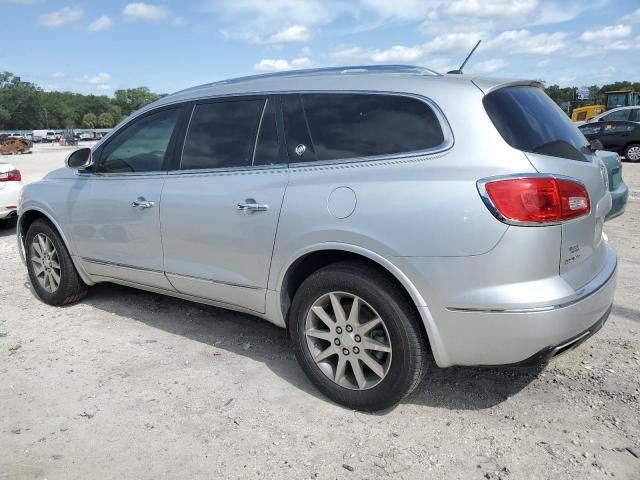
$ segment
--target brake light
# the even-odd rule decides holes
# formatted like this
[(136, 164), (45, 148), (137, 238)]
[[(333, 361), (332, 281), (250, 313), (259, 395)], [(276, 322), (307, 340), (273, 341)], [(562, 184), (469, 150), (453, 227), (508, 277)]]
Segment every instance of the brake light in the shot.
[(590, 202), (588, 192), (582, 184), (568, 179), (552, 177), (521, 177), (485, 181), (481, 183), (481, 193), (485, 193), (484, 197), (489, 199), (490, 205), (499, 218), (507, 223), (522, 224), (540, 224), (561, 222), (587, 215), (590, 211)]
[(7, 172), (0, 173), (0, 182), (17, 181), (21, 181), (21, 174), (19, 170), (15, 169)]

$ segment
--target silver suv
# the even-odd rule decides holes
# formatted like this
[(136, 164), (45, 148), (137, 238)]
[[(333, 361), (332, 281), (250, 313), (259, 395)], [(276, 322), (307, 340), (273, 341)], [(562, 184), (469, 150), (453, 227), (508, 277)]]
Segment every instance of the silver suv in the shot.
[(48, 304), (61, 305), (81, 299), (95, 282), (112, 282), (256, 315), (287, 329), (301, 367), (316, 386), (334, 401), (356, 409), (377, 410), (392, 406), (416, 388), (432, 357), (440, 368), (455, 365), (528, 365), (545, 361), (575, 346), (597, 331), (608, 317), (614, 297), (616, 258), (601, 228), (611, 205), (606, 170), (584, 137), (535, 82), (498, 80), (457, 75), (442, 76), (418, 67), (360, 67), (287, 73), (224, 81), (177, 92), (135, 113), (90, 150), (80, 149), (67, 158), (67, 167), (25, 187), (19, 210), (18, 238), (35, 292)]

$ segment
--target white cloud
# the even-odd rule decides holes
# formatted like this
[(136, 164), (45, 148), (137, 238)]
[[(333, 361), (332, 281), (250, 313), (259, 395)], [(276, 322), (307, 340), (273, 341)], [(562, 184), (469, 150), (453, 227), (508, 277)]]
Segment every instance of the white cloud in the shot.
[(109, 29), (113, 24), (113, 22), (109, 16), (103, 15), (88, 25), (88, 30), (92, 32), (97, 32)]
[(168, 17), (168, 11), (164, 6), (145, 3), (130, 3), (125, 6), (123, 13), (124, 17), (130, 20), (142, 20), (158, 22), (164, 20)]
[(258, 42), (258, 43), (271, 44), (279, 44), (297, 42), (308, 42), (312, 37), (312, 33), (306, 26), (300, 25), (292, 25), (277, 32)]
[(590, 30), (583, 32), (580, 38), (587, 42), (606, 42), (626, 38), (631, 35), (632, 29), (629, 25), (618, 24), (616, 25), (606, 26), (596, 30)]
[(38, 23), (43, 26), (50, 27), (59, 27), (64, 25), (78, 22), (84, 18), (84, 12), (82, 8), (70, 7), (65, 7), (56, 11), (41, 15), (38, 18)]
[(508, 18), (522, 18), (535, 12), (538, 6), (538, 0), (455, 0), (447, 7), (446, 11), (451, 15), (461, 15), (477, 17)]
[(486, 38), (486, 34), (479, 32), (470, 32), (466, 33), (450, 33), (437, 36), (423, 45), (424, 51), (430, 53), (452, 53), (467, 52), (471, 50), (478, 40), (484, 39)]
[(376, 50), (372, 52), (371, 57), (372, 61), (376, 63), (390, 63), (401, 62), (399, 63), (413, 62), (422, 56), (424, 52), (420, 47), (408, 47), (400, 45), (396, 45), (386, 50)]
[(427, 16), (432, 16), (437, 14), (436, 9), (442, 2), (431, 0), (362, 0), (363, 5), (372, 10), (378, 15), (384, 18), (394, 18), (402, 20), (408, 20), (421, 19)]
[(65, 77), (65, 74), (61, 72), (54, 72), (50, 74), (49, 73), (49, 78), (52, 79), (61, 79)]
[(528, 30), (513, 30), (503, 32), (496, 37), (486, 42), (483, 47), (484, 50), (500, 49), (513, 54), (524, 54), (547, 55), (557, 52), (565, 48), (567, 44), (568, 34), (564, 32), (533, 34)]
[(482, 75), (486, 75), (504, 69), (508, 64), (507, 62), (501, 59), (492, 59), (484, 61), (475, 64), (471, 61), (469, 65), (465, 70), (465, 73), (468, 73)]
[(269, 72), (284, 71), (307, 68), (313, 65), (310, 58), (306, 57), (298, 57), (290, 62), (285, 59), (263, 59), (258, 63), (254, 65), (254, 69), (259, 72)]
[(639, 22), (640, 22), (640, 8), (639, 8), (632, 12), (626, 17), (625, 16), (625, 20), (636, 23)]
[(87, 83), (93, 87), (97, 91), (109, 91), (113, 89), (111, 76), (107, 73), (101, 72), (93, 76), (85, 75), (82, 80)]

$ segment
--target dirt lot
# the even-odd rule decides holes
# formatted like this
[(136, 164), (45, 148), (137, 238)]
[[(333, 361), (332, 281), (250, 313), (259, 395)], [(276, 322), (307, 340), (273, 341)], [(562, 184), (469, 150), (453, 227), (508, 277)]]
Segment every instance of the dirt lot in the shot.
[[(397, 408), (377, 415), (362, 414), (336, 406), (319, 395), (299, 369), (282, 330), (248, 316), (112, 285), (97, 286), (83, 302), (64, 308), (52, 308), (36, 300), (29, 286), (26, 271), (19, 259), (13, 229), (0, 231), (0, 478), (88, 479), (131, 478), (396, 478), (535, 479), (640, 478), (640, 344), (640, 164), (624, 164), (624, 176), (632, 191), (626, 214), (606, 225), (606, 232), (620, 255), (618, 292), (612, 316), (603, 330), (586, 344), (543, 369), (529, 370), (456, 368), (442, 370), (434, 368), (416, 392)], [(63, 161), (65, 152), (60, 147), (38, 146), (34, 155), (7, 158), (33, 180)]]

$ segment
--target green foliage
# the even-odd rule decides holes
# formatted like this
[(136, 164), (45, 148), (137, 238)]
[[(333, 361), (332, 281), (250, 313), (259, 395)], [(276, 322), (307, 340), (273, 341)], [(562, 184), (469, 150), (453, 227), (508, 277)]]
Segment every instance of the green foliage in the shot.
[(85, 128), (94, 128), (97, 126), (98, 118), (95, 114), (91, 113), (88, 113), (83, 116), (82, 123)]
[(97, 126), (101, 128), (109, 128), (113, 127), (115, 123), (114, 120), (113, 116), (109, 113), (102, 113), (98, 118), (97, 122)]
[(36, 85), (29, 82), (25, 82), (19, 77), (9, 72), (0, 72), (0, 130), (60, 129), (67, 128), (110, 128), (134, 111), (162, 97), (152, 92), (147, 88), (143, 87), (116, 91), (113, 99), (106, 96), (86, 95), (69, 92), (46, 92)]

